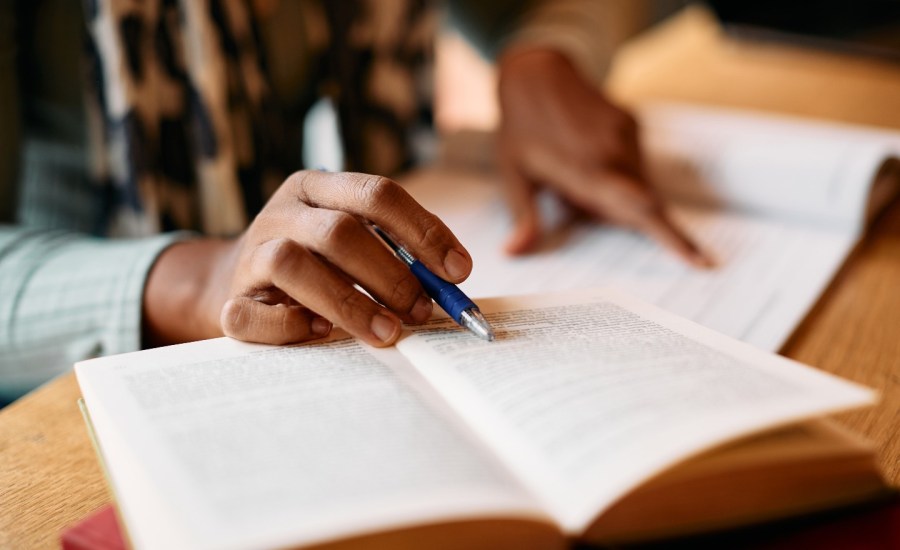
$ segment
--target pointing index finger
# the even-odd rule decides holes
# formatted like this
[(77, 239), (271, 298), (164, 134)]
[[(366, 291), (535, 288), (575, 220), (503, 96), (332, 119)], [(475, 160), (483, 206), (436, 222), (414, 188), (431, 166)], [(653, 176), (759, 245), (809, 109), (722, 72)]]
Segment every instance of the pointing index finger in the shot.
[(706, 269), (714, 267), (715, 263), (713, 259), (701, 250), (685, 232), (670, 219), (662, 209), (655, 209), (654, 211), (648, 212), (646, 216), (636, 222), (636, 228), (650, 237), (664, 247), (672, 251), (692, 265), (699, 268)]

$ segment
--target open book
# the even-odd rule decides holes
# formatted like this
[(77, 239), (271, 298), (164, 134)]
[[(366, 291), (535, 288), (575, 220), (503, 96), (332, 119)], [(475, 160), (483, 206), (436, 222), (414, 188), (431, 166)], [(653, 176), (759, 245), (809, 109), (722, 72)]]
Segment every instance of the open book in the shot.
[(707, 271), (690, 268), (648, 239), (632, 232), (598, 224), (571, 223), (549, 204), (547, 217), (555, 228), (541, 253), (515, 258), (506, 257), (500, 249), (511, 227), (496, 175), (490, 170), (459, 169), (467, 164), (488, 165), (492, 149), (483, 136), (472, 135), (451, 141), (443, 167), (425, 169), (402, 180), (410, 192), (427, 208), (441, 217), (473, 255), (475, 270), (461, 288), (473, 297), (612, 286), (704, 325), (767, 350), (777, 351), (818, 299), (872, 219), (900, 190), (900, 133), (750, 112), (660, 104), (639, 111), (650, 179), (666, 197), (674, 216), (718, 262), (717, 268)]
[(136, 548), (244, 548), (325, 545), (411, 547), (558, 548), (571, 538), (609, 542), (651, 538), (738, 525), (855, 502), (885, 490), (874, 466), (872, 450), (864, 443), (813, 417), (870, 403), (874, 397), (869, 390), (752, 347), (635, 300), (603, 291), (582, 292), (481, 300), (480, 306), (497, 331), (496, 342), (482, 342), (441, 316), (404, 334), (396, 348), (372, 349), (338, 333), (326, 341), (288, 347), (271, 347), (220, 339), (91, 360), (76, 365), (77, 378), (124, 525)]

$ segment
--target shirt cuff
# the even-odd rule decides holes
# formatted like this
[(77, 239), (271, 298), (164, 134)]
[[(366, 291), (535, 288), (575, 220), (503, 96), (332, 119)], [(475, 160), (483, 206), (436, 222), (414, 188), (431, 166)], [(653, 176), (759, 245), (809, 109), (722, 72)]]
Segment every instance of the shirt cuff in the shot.
[(170, 245), (194, 237), (192, 233), (172, 233), (141, 239), (100, 239), (56, 231), (38, 232), (15, 230), (0, 234), (0, 320), (4, 326), (0, 334), (0, 398), (11, 399), (70, 369), (75, 362), (94, 357), (138, 350), (141, 346), (142, 306), (144, 289), (149, 271), (160, 254)]

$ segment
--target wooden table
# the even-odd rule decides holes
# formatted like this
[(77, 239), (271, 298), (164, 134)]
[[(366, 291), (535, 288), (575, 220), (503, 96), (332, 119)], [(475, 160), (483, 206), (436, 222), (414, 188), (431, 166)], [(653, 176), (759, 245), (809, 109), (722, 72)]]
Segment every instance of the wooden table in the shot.
[[(900, 129), (900, 66), (778, 46), (743, 45), (723, 38), (705, 13), (691, 10), (633, 43), (622, 52), (611, 77), (611, 90), (620, 98), (631, 103), (656, 97), (760, 108)], [(876, 408), (840, 416), (840, 422), (878, 442), (882, 467), (892, 485), (900, 486), (900, 254), (900, 204), (895, 204), (879, 221), (783, 351), (788, 356), (881, 390), (883, 399)], [(79, 392), (73, 376), (67, 373), (0, 412), (0, 548), (56, 548), (60, 530), (111, 500), (76, 405)]]

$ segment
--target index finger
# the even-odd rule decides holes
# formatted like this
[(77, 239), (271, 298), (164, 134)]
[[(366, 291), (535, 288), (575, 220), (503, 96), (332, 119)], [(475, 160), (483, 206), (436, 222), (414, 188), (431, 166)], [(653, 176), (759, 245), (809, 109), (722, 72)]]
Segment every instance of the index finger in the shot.
[(688, 235), (688, 234), (670, 219), (662, 208), (647, 211), (646, 215), (636, 219), (635, 228), (648, 236), (665, 248), (669, 249), (688, 262), (696, 267), (703, 268), (710, 268), (714, 266), (714, 261), (700, 249)]
[(593, 178), (602, 183), (591, 195), (592, 205), (600, 208), (600, 214), (607, 214), (613, 221), (618, 221), (643, 233), (693, 266), (701, 268), (713, 267), (714, 261), (702, 251), (682, 228), (670, 219), (660, 198), (647, 183), (644, 179), (627, 174), (617, 170), (606, 169), (593, 173)]
[(618, 223), (631, 227), (645, 234), (695, 267), (710, 268), (715, 264), (676, 223), (671, 221), (658, 197), (645, 181), (616, 170), (605, 169), (591, 172), (584, 176), (590, 181), (598, 182), (598, 185), (578, 185), (579, 181), (570, 181), (562, 177), (559, 181), (578, 205)]
[(395, 182), (385, 177), (356, 173), (330, 173), (314, 171), (298, 172), (288, 180), (299, 198), (311, 206), (343, 211), (367, 220), (381, 227), (439, 276), (453, 282), (460, 282), (468, 276), (472, 267), (471, 257), (455, 236), (438, 217), (426, 210)]
[(614, 168), (605, 167), (598, 170), (583, 170), (576, 166), (559, 163), (554, 166), (556, 173), (544, 180), (553, 182), (563, 195), (577, 206), (615, 223), (631, 227), (643, 233), (694, 266), (704, 268), (712, 267), (714, 263), (681, 228), (670, 220), (659, 198), (643, 179)]

